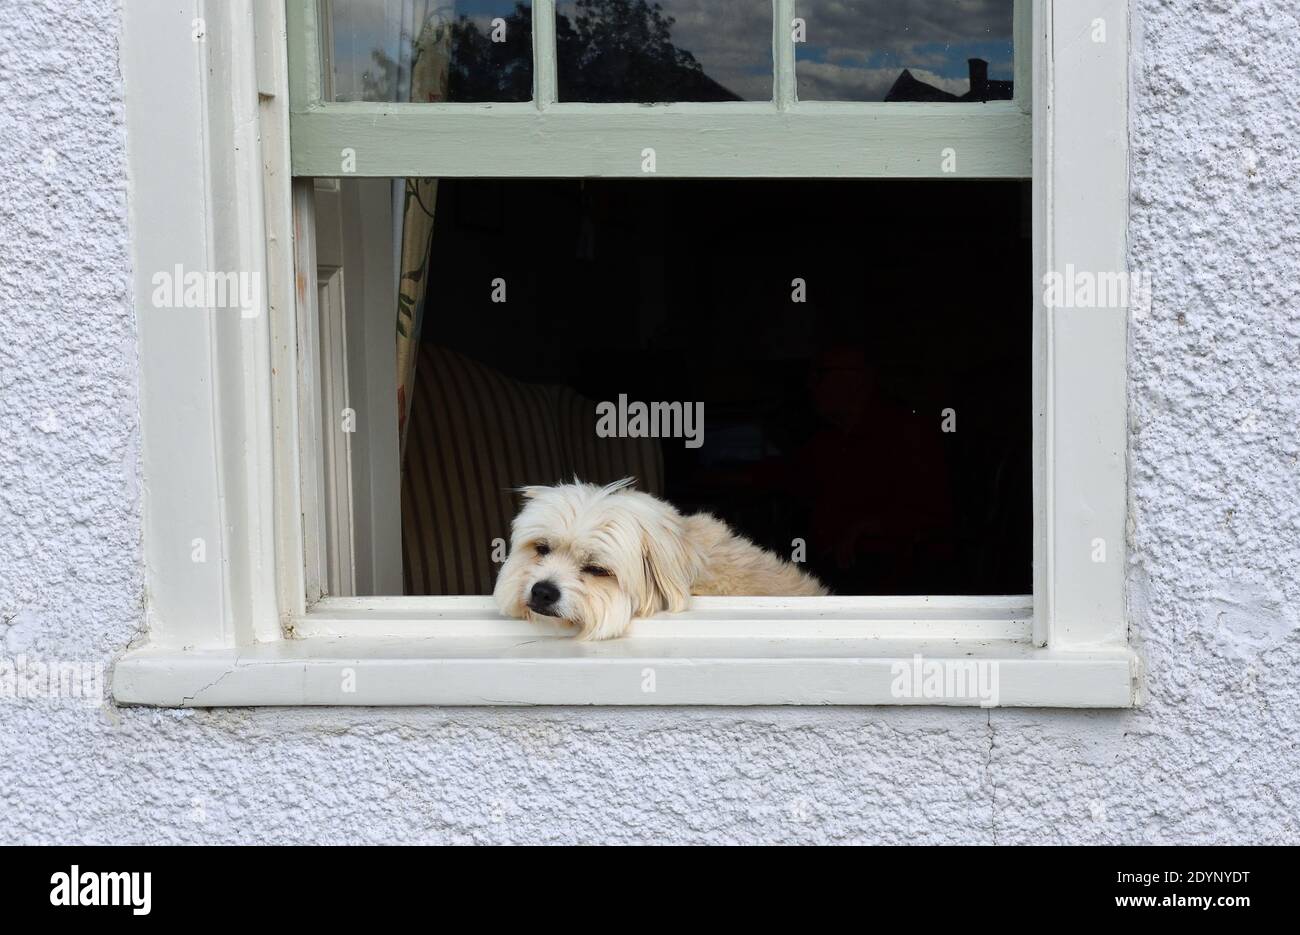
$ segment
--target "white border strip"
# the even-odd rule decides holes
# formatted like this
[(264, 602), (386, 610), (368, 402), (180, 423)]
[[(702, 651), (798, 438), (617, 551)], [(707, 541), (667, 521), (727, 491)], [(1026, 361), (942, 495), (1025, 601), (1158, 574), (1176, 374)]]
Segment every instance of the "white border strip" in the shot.
[(821, 641), (816, 648), (801, 640), (702, 641), (684, 655), (668, 641), (633, 637), (602, 643), (579, 643), (570, 639), (340, 640), (284, 641), (241, 652), (135, 653), (115, 667), (112, 690), (117, 703), (192, 707), (259, 705), (781, 705), (791, 704), (976, 706), (975, 697), (901, 697), (897, 689), (898, 674), (921, 658), (926, 664), (995, 666), (998, 707), (1121, 707), (1133, 704), (1133, 661), (1126, 651), (1066, 654), (1000, 643), (956, 647), (946, 642), (884, 641)]

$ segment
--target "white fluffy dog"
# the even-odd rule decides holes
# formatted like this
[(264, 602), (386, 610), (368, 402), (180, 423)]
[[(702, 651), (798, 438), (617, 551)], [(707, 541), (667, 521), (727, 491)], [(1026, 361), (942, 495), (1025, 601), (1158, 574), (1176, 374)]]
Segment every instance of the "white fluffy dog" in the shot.
[(682, 612), (690, 595), (827, 595), (826, 589), (813, 577), (733, 532), (727, 525), (709, 514), (682, 515), (669, 504), (632, 488), (630, 478), (603, 487), (580, 483), (520, 489), (526, 503), (513, 522), (510, 552), (494, 587), (494, 598), (504, 615), (521, 618), (559, 620), (577, 628), (578, 639), (601, 640), (622, 636), (634, 617), (646, 617), (661, 611)]

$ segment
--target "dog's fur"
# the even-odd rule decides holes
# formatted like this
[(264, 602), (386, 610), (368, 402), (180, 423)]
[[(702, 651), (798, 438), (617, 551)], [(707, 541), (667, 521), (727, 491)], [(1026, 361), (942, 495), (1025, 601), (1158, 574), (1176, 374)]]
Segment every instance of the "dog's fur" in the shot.
[(732, 531), (725, 523), (706, 513), (684, 516), (666, 502), (632, 488), (631, 477), (606, 486), (580, 483), (521, 488), (525, 503), (512, 524), (511, 551), (499, 574), (493, 597), (506, 616), (553, 622), (559, 620), (577, 628), (578, 639), (601, 640), (623, 636), (633, 618), (684, 610), (691, 595), (789, 595), (822, 596), (829, 592), (814, 578)]

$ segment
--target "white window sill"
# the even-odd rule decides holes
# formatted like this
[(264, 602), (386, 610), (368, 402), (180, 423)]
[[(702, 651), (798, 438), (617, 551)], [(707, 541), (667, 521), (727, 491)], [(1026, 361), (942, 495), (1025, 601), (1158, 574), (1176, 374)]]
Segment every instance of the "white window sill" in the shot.
[[(1019, 613), (972, 614), (969, 620), (838, 619), (833, 611), (823, 620), (779, 619), (775, 605), (761, 613), (698, 609), (686, 614), (636, 622), (633, 635), (611, 642), (585, 643), (486, 613), (482, 599), (463, 600), (461, 612), (431, 615), (417, 611), (418, 601), (390, 598), (386, 619), (357, 619), (366, 600), (334, 601), (294, 625), (303, 638), (270, 642), (239, 649), (182, 650), (147, 647), (128, 652), (114, 668), (113, 693), (117, 703), (184, 707), (278, 705), (778, 705), (791, 704), (1009, 706), (1088, 708), (1133, 706), (1137, 658), (1124, 647), (1071, 652), (1032, 647)], [(935, 693), (921, 685), (900, 692), (900, 672), (969, 671), (971, 662), (982, 667), (982, 685), (997, 692)]]

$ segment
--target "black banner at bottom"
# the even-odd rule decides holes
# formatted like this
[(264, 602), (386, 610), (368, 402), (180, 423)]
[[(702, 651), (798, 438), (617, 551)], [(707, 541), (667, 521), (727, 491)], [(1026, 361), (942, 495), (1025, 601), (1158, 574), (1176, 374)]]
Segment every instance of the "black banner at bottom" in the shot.
[[(695, 905), (707, 898), (714, 906), (724, 897), (740, 918), (765, 908), (773, 894), (783, 892), (791, 899), (813, 887), (827, 897), (846, 880), (854, 880), (849, 898), (887, 912), (924, 910), (928, 922), (950, 917), (964, 920), (1041, 910), (1057, 921), (1124, 916), (1187, 921), (1192, 917), (1230, 923), (1261, 909), (1277, 911), (1289, 905), (1280, 895), (1292, 854), (1284, 848), (1204, 847), (1118, 847), (1110, 848), (874, 848), (854, 856), (825, 880), (797, 870), (783, 881), (766, 867), (760, 903), (743, 866), (729, 867), (720, 884), (705, 886), (695, 874), (676, 872), (654, 880), (645, 870), (592, 876), (620, 893), (609, 899), (628, 899), (630, 888), (650, 889), (654, 900)], [(474, 879), (461, 883), (446, 861), (411, 849), (316, 848), (202, 848), (54, 847), (5, 850), (8, 909), (87, 921), (111, 917), (123, 922), (245, 920), (308, 922), (317, 918), (332, 922), (398, 912), (427, 912), (435, 899), (449, 904), (468, 891), (479, 897), (495, 884), (518, 907), (522, 890), (545, 897), (552, 908), (557, 895), (575, 893), (576, 857), (570, 856), (551, 872), (539, 873), (533, 860), (509, 879), (500, 873), (491, 881), (474, 860), (466, 870)], [(645, 908), (649, 894), (633, 896)], [(663, 882), (680, 881), (674, 894)], [(844, 893), (830, 897), (842, 905)]]

